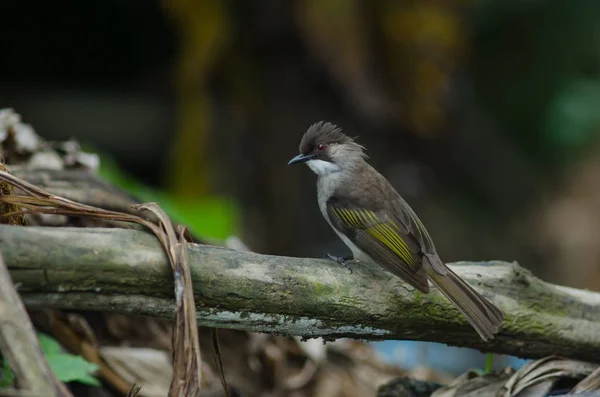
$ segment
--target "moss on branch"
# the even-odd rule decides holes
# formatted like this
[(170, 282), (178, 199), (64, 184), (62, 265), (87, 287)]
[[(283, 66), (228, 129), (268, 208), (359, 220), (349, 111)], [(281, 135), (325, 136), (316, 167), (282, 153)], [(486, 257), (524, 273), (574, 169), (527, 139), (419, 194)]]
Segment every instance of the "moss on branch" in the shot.
[[(308, 337), (425, 340), (526, 357), (540, 357), (552, 354), (587, 360), (596, 360), (600, 355), (600, 294), (544, 283), (516, 264), (503, 262), (463, 262), (450, 265), (455, 271), (505, 312), (505, 320), (500, 333), (489, 343), (483, 342), (456, 309), (437, 290), (425, 295), (413, 290), (400, 280), (382, 270), (360, 263), (353, 263), (353, 274), (328, 260), (270, 256), (196, 244), (189, 251), (199, 324), (204, 325)], [(173, 288), (171, 271), (161, 247), (152, 235), (137, 230), (21, 227), (0, 225), (0, 247), (12, 277), (25, 303), (30, 306), (106, 311), (165, 317), (173, 315)]]

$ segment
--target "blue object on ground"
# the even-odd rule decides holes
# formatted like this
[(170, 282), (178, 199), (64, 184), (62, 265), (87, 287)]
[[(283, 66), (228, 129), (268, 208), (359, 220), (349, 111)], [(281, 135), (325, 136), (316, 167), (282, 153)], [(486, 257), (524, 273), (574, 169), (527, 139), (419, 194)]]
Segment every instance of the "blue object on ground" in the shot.
[[(468, 370), (477, 368), (485, 371), (487, 354), (474, 349), (454, 347), (438, 343), (426, 342), (389, 340), (380, 342), (373, 342), (372, 344), (379, 355), (387, 362), (408, 370), (420, 367), (426, 367), (452, 375), (457, 376)], [(509, 366), (518, 369), (528, 361), (511, 356), (501, 355), (494, 355), (492, 370), (499, 370)]]

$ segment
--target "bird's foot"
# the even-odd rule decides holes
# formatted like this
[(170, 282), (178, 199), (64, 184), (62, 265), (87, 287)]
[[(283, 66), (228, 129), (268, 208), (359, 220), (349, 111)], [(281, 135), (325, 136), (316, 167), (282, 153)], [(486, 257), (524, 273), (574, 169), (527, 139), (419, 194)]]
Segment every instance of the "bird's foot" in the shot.
[(351, 275), (353, 272), (347, 261), (350, 260), (354, 259), (353, 256), (343, 256), (337, 257), (330, 254), (326, 254), (326, 257), (331, 260), (337, 263), (350, 271)]

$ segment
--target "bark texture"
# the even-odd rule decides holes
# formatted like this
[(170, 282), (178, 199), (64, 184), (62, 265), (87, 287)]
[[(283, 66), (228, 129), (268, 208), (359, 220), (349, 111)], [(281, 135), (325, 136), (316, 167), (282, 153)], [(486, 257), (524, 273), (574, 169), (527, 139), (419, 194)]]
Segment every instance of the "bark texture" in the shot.
[[(595, 361), (600, 357), (600, 294), (545, 283), (514, 263), (498, 262), (462, 262), (449, 265), (462, 277), (505, 312), (505, 321), (499, 334), (489, 343), (483, 342), (458, 311), (437, 290), (425, 295), (415, 291), (390, 274), (362, 263), (352, 263), (353, 273), (328, 260), (272, 256), (195, 244), (189, 252), (199, 325), (331, 339), (346, 337), (369, 339), (401, 339), (431, 341), (532, 358), (555, 354), (573, 358)], [(172, 318), (174, 310), (171, 270), (161, 246), (151, 234), (137, 230), (0, 226), (0, 250), (26, 306), (105, 311)]]

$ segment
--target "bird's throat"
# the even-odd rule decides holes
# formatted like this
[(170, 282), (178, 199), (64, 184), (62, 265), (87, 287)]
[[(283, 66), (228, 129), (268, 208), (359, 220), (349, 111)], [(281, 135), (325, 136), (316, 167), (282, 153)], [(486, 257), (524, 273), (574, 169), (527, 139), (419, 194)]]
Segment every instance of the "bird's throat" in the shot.
[(306, 163), (311, 170), (316, 174), (320, 176), (325, 176), (341, 171), (341, 167), (338, 165), (331, 162), (326, 161), (322, 160), (310, 160), (306, 162)]

